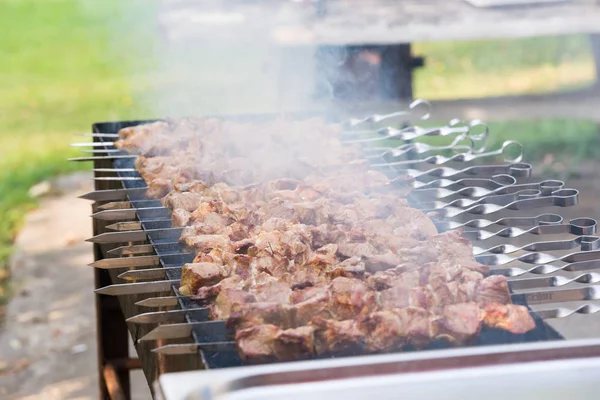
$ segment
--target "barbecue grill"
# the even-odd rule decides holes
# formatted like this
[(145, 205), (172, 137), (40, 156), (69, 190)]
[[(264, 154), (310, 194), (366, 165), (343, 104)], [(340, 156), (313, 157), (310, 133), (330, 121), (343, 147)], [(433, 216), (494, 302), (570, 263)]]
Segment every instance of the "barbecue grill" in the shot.
[[(521, 335), (484, 327), (474, 349), (446, 349), (450, 345), (439, 341), (428, 345), (428, 351), (380, 356), (366, 356), (323, 361), (339, 379), (352, 376), (342, 371), (346, 365), (372, 366), (384, 361), (391, 363), (396, 374), (406, 370), (407, 360), (413, 360), (412, 371), (429, 370), (433, 361), (437, 364), (481, 366), (483, 354), (490, 362), (509, 353), (518, 362), (565, 358), (575, 355), (598, 355), (599, 346), (585, 345), (581, 347), (544, 343), (565, 339), (546, 321), (576, 313), (589, 314), (600, 310), (588, 301), (598, 299), (597, 283), (600, 275), (592, 271), (600, 268), (600, 238), (596, 237), (596, 220), (581, 217), (567, 222), (555, 210), (578, 204), (578, 191), (564, 187), (564, 182), (552, 180), (537, 182), (531, 179), (532, 166), (522, 162), (522, 147), (511, 140), (499, 149), (488, 151), (482, 145), (487, 133), (471, 135), (475, 126), (485, 126), (480, 120), (466, 125), (454, 120), (447, 126), (437, 128), (365, 129), (370, 124), (386, 124), (390, 118), (408, 116), (426, 102), (416, 101), (404, 112), (349, 121), (348, 142), (365, 143), (365, 153), (374, 168), (384, 169), (388, 174), (413, 176), (416, 190), (408, 197), (412, 206), (432, 213), (438, 231), (463, 229), (462, 235), (473, 241), (476, 260), (492, 267), (492, 273), (509, 277), (513, 303), (530, 307), (537, 328)], [(177, 241), (183, 228), (173, 228), (168, 210), (159, 201), (145, 198), (146, 184), (133, 166), (135, 157), (114, 149), (115, 133), (124, 128), (154, 121), (95, 122), (92, 127), (93, 142), (80, 144), (89, 154), (73, 161), (94, 161), (95, 191), (81, 197), (93, 201), (94, 256), (99, 366), (101, 398), (130, 398), (129, 369), (142, 368), (149, 383), (157, 382), (155, 395), (174, 400), (167, 388), (184, 378), (193, 383), (195, 378), (170, 373), (243, 366), (224, 321), (208, 321), (208, 311), (177, 291), (182, 265), (193, 260), (194, 254), (186, 253)], [(451, 145), (437, 146), (412, 142), (424, 136), (453, 137)], [(310, 361), (287, 364), (283, 371), (309, 370), (315, 366)], [(505, 154), (508, 148), (518, 149), (518, 155), (506, 158), (503, 164), (483, 164)], [(133, 339), (139, 359), (128, 358), (128, 332)], [(269, 116), (247, 116), (234, 119), (248, 122), (273, 118)], [(280, 368), (252, 367), (251, 371), (274, 374)], [(580, 303), (563, 308), (555, 303), (575, 301)], [(358, 133), (373, 132), (375, 137), (359, 138)], [(447, 150), (454, 150), (454, 154), (444, 155)], [(464, 139), (472, 141), (465, 148)], [(553, 357), (548, 356), (549, 349), (553, 349)]]

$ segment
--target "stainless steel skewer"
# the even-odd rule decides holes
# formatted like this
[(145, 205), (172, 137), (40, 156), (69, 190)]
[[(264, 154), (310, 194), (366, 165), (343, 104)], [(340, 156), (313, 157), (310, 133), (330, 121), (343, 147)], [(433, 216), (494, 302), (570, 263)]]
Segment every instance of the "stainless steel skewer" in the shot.
[(508, 227), (496, 232), (491, 232), (482, 230), (474, 231), (466, 231), (462, 233), (462, 236), (472, 241), (481, 241), (496, 237), (511, 238), (515, 238), (526, 234), (539, 235), (553, 235), (562, 234), (585, 235), (594, 235), (597, 231), (597, 224), (596, 220), (589, 218), (577, 218), (570, 220), (569, 224), (560, 224), (542, 225), (534, 226), (528, 229), (522, 229), (515, 227)]
[[(558, 261), (563, 261), (569, 263), (583, 261), (590, 261), (600, 258), (600, 251), (585, 251), (572, 253), (561, 257), (557, 257), (544, 253), (535, 252), (533, 253), (529, 253), (516, 257), (512, 257), (502, 254), (485, 254), (476, 256), (475, 259), (479, 262), (485, 265), (494, 266), (504, 265), (514, 261), (518, 261), (530, 264), (546, 264)], [(597, 241), (595, 237), (593, 241)]]
[(497, 245), (490, 248), (473, 247), (473, 253), (477, 256), (485, 253), (500, 254), (508, 254), (520, 251), (536, 252), (543, 251), (568, 250), (580, 247), (584, 251), (596, 250), (600, 248), (600, 237), (583, 235), (569, 240), (563, 240), (536, 242), (531, 243), (521, 246), (516, 246), (508, 244)]
[(552, 195), (540, 197), (520, 199), (504, 205), (488, 204), (478, 204), (465, 209), (454, 207), (447, 207), (439, 209), (423, 210), (425, 212), (435, 212), (438, 218), (453, 218), (463, 214), (484, 215), (492, 214), (504, 210), (525, 210), (533, 208), (548, 207), (552, 206), (565, 207), (572, 206), (578, 203), (579, 199), (579, 192), (574, 189), (563, 189), (554, 191)]

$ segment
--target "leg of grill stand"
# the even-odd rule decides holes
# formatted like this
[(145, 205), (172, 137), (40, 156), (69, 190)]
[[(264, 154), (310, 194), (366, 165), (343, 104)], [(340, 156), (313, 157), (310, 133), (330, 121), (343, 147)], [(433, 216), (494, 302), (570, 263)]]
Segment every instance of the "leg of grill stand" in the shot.
[[(128, 359), (129, 354), (128, 331), (125, 320), (116, 297), (101, 295), (96, 295), (97, 323), (98, 368), (100, 387), (100, 400), (131, 400), (129, 368), (113, 368), (112, 360)], [(95, 269), (96, 288), (110, 285), (110, 279), (107, 270)]]

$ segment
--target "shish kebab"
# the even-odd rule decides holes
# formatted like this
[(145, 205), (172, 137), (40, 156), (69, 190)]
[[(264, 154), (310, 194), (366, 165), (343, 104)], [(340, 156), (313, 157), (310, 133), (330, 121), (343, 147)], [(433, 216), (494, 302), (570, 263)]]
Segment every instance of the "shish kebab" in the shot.
[[(186, 145), (166, 151), (167, 156), (138, 156), (136, 166), (149, 187), (147, 196), (160, 199), (171, 210), (174, 225), (183, 227), (182, 241), (197, 253), (195, 262), (185, 268), (180, 291), (210, 302), (212, 318), (226, 319), (235, 330), (239, 350), (245, 359), (255, 361), (274, 356), (279, 359), (302, 358), (316, 354), (331, 354), (361, 342), (366, 353), (400, 348), (409, 342), (420, 347), (441, 336), (456, 345), (467, 342), (477, 335), (483, 324), (519, 333), (533, 329), (534, 324), (526, 308), (510, 304), (510, 296), (505, 278), (499, 276), (483, 277), (490, 269), (474, 261), (470, 244), (455, 234), (439, 234), (425, 214), (407, 205), (405, 189), (378, 192), (377, 184), (388, 177), (359, 165), (348, 171), (316, 171), (313, 165), (341, 165), (335, 159), (355, 158), (357, 154), (335, 144), (333, 132), (321, 133), (320, 139), (334, 142), (328, 152), (329, 159), (297, 164), (301, 170), (277, 171), (292, 175), (292, 179), (266, 178), (266, 183), (242, 191), (234, 187), (270, 171), (250, 171), (256, 176), (228, 175), (232, 163), (218, 167), (214, 164), (231, 153), (211, 144), (211, 131), (206, 126), (196, 127), (190, 131), (202, 132), (185, 137)], [(156, 131), (169, 132), (159, 123), (121, 131), (117, 147), (134, 152)], [(367, 268), (362, 259), (365, 255), (381, 260)], [(317, 125), (317, 130), (328, 131), (327, 125)], [(203, 199), (191, 207), (189, 199)], [(193, 170), (182, 166), (195, 165)]]

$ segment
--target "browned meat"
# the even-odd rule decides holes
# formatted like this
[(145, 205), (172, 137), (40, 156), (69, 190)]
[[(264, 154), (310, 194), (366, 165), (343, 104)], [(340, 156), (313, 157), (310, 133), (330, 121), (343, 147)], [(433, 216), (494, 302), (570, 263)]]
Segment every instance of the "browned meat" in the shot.
[(180, 291), (210, 307), (211, 318), (225, 320), (235, 331), (239, 351), (245, 361), (292, 360), (318, 355), (356, 351), (372, 353), (400, 349), (407, 345), (423, 348), (435, 339), (444, 339), (458, 346), (477, 337), (482, 324), (514, 332), (526, 332), (535, 326), (526, 308), (510, 305), (510, 295), (505, 277), (489, 276), (490, 268), (475, 261), (470, 243), (457, 232), (439, 233), (428, 216), (408, 205), (409, 177), (390, 178), (369, 168), (361, 156), (361, 146), (345, 146), (339, 139), (340, 128), (312, 120), (291, 123), (283, 120), (254, 125), (249, 135), (248, 125), (209, 118), (169, 120), (122, 130), (116, 147), (138, 155), (135, 166), (148, 185), (148, 197), (159, 198), (171, 212), (173, 226), (184, 228), (179, 241), (195, 254), (194, 262), (183, 267)]
[(329, 286), (330, 297), (329, 304), (329, 308), (331, 312), (338, 320), (351, 319), (360, 313), (368, 310), (375, 305), (376, 298), (374, 293), (370, 291), (366, 284), (359, 280), (341, 277), (333, 280)]
[(164, 206), (173, 210), (182, 209), (188, 212), (193, 212), (205, 201), (202, 193), (196, 192), (181, 192), (173, 191), (166, 196), (162, 201)]
[(355, 353), (360, 351), (364, 345), (365, 335), (359, 328), (354, 320), (335, 321), (331, 320), (327, 320), (320, 317), (314, 317), (311, 324), (315, 329), (314, 339), (315, 345), (315, 353), (318, 355), (342, 353), (347, 354)]
[(185, 243), (191, 248), (199, 252), (203, 252), (207, 253), (213, 249), (220, 249), (229, 252), (233, 252), (232, 244), (228, 236), (224, 235), (198, 235), (196, 236), (192, 236), (185, 239)]
[(282, 304), (289, 304), (289, 298), (292, 292), (290, 286), (284, 283), (273, 281), (260, 284), (255, 286), (250, 289), (250, 293), (252, 293), (255, 297), (258, 302), (276, 302)]
[(204, 286), (197, 289), (196, 293), (192, 295), (192, 299), (195, 300), (205, 301), (216, 297), (220, 294), (222, 290), (227, 289), (236, 289), (240, 290), (244, 288), (245, 284), (244, 280), (241, 276), (237, 275), (232, 276), (228, 277), (211, 286)]
[(185, 264), (182, 269), (182, 274), (179, 291), (184, 295), (190, 295), (195, 293), (200, 287), (213, 285), (230, 275), (231, 271), (229, 267), (213, 263), (205, 262), (197, 263)]
[(505, 330), (515, 334), (523, 334), (535, 328), (535, 322), (529, 313), (529, 310), (523, 306), (511, 304), (488, 303), (485, 307), (482, 319), (484, 324), (490, 327)]
[(459, 345), (467, 343), (477, 337), (482, 325), (480, 316), (481, 312), (478, 305), (472, 302), (457, 304), (451, 304), (444, 307), (443, 313), (434, 321), (437, 337), (448, 340), (450, 343)]
[(183, 209), (175, 209), (172, 213), (172, 221), (173, 227), (185, 227), (188, 223), (190, 221), (191, 215), (189, 212)]
[(469, 300), (477, 302), (480, 306), (484, 306), (490, 303), (495, 303), (506, 304), (510, 302), (510, 294), (507, 281), (505, 277), (500, 275), (493, 275), (481, 280), (471, 281), (466, 285), (467, 297)]
[(237, 331), (235, 336), (236, 344), (239, 353), (242, 360), (248, 363), (259, 363), (272, 361), (275, 355), (275, 345), (276, 339), (281, 331), (279, 327), (272, 325), (264, 324), (251, 327)]
[(405, 343), (406, 338), (404, 329), (400, 317), (392, 311), (382, 311), (369, 314), (364, 319), (360, 321), (362, 331), (366, 333), (365, 342), (365, 349), (370, 352), (377, 352), (388, 351), (401, 348)]
[(241, 304), (248, 304), (256, 302), (254, 296), (243, 290), (230, 288), (223, 288), (211, 306), (211, 316), (213, 319), (226, 320), (230, 315), (235, 307)]
[(281, 331), (276, 334), (274, 346), (274, 353), (277, 359), (283, 361), (290, 361), (311, 358), (314, 354), (314, 333), (315, 329), (312, 325), (307, 325)]

